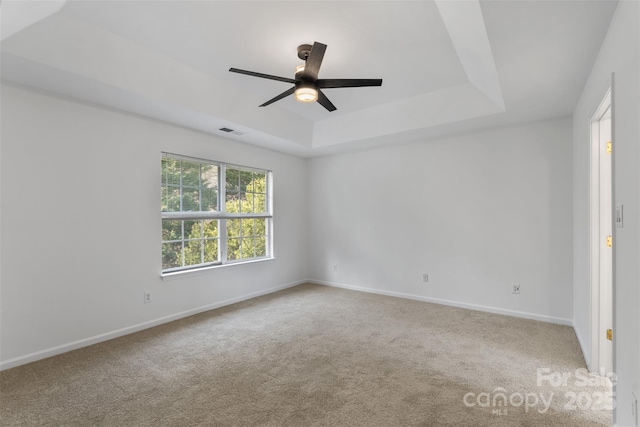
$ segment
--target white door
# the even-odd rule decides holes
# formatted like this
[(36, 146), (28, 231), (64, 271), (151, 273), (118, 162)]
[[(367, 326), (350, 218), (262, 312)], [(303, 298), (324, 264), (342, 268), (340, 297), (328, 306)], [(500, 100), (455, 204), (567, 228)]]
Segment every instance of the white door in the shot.
[(613, 325), (613, 315), (612, 280), (613, 274), (612, 239), (612, 191), (612, 177), (611, 112), (611, 107), (609, 106), (599, 121), (600, 185), (600, 262), (600, 318), (599, 322), (600, 360), (600, 371), (605, 374), (613, 372), (613, 346), (612, 341), (608, 336), (608, 331), (612, 331)]
[(613, 329), (613, 243), (612, 239), (613, 219), (613, 203), (612, 196), (613, 186), (612, 163), (612, 152), (615, 148), (615, 144), (611, 144), (612, 138), (612, 118), (611, 94), (609, 90), (595, 112), (591, 122), (591, 195), (590, 222), (591, 234), (590, 238), (591, 268), (591, 328), (592, 338), (590, 370), (605, 375), (613, 372), (613, 342), (608, 337), (607, 331)]

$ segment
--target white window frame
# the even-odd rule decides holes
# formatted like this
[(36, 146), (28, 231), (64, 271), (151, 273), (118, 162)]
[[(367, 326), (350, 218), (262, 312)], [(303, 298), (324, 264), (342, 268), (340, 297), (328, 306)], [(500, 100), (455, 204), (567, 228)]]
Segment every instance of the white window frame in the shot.
[[(170, 276), (181, 273), (202, 271), (215, 267), (247, 263), (264, 260), (273, 259), (273, 203), (272, 190), (273, 186), (272, 171), (263, 169), (193, 157), (166, 152), (161, 152), (161, 159), (169, 158), (210, 165), (218, 168), (217, 211), (177, 211), (167, 212), (161, 211), (161, 221), (168, 220), (218, 220), (218, 261), (188, 266), (174, 267), (165, 269), (161, 267), (161, 277)], [(265, 190), (266, 194), (265, 201), (266, 213), (232, 213), (226, 211), (226, 172), (228, 168), (251, 172), (264, 173), (266, 177)], [(228, 260), (228, 254), (227, 219), (252, 219), (254, 218), (264, 218), (266, 230), (265, 256)], [(183, 234), (182, 238), (183, 246), (182, 251), (184, 255), (184, 245), (185, 239)], [(161, 244), (167, 242), (161, 239)]]

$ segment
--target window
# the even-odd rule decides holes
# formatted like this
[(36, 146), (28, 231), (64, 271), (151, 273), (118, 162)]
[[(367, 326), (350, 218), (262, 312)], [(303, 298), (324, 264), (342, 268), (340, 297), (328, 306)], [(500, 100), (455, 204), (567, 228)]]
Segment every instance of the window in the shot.
[(166, 273), (242, 261), (271, 257), (271, 171), (184, 157), (163, 152), (161, 164), (162, 272)]

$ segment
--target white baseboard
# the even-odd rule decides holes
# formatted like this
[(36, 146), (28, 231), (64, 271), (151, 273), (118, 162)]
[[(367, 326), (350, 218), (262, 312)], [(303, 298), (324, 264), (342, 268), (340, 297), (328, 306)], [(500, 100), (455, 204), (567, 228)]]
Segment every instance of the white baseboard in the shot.
[(584, 341), (581, 336), (579, 332), (578, 328), (576, 328), (575, 323), (571, 322), (573, 327), (580, 347), (586, 364), (588, 369), (591, 370), (591, 353), (590, 348), (588, 352), (587, 349), (584, 344)]
[(150, 328), (176, 320), (225, 306), (279, 291), (305, 283), (309, 280), (302, 280), (236, 297), (218, 302), (149, 321), (102, 334), (25, 355), (14, 358), (4, 361), (0, 361), (0, 371), (8, 369), (81, 348)]
[[(518, 311), (441, 299), (356, 286), (313, 279), (298, 281), (229, 299), (149, 321), (106, 333), (28, 354), (4, 361), (0, 361), (0, 371), (8, 369), (105, 341), (133, 333), (176, 320), (264, 295), (272, 293), (305, 283), (309, 283), (395, 297), (421, 301), (492, 313), (517, 317), (570, 326), (574, 326), (572, 320)], [(583, 342), (576, 332), (581, 347), (585, 355)]]
[(313, 279), (309, 279), (309, 283), (341, 288), (346, 289), (364, 292), (389, 296), (439, 304), (444, 305), (497, 314), (522, 318), (569, 326), (573, 326), (573, 321), (569, 319), (543, 315), (538, 314), (487, 306), (472, 304), (449, 300), (434, 298), (411, 294), (401, 293), (377, 289), (356, 286)]

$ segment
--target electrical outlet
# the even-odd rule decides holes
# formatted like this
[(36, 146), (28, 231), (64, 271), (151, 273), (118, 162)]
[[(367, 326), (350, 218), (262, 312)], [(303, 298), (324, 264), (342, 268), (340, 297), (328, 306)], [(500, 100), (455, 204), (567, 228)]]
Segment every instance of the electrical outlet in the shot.
[(152, 296), (151, 292), (145, 291), (144, 294), (144, 303), (148, 303), (152, 302)]
[(429, 277), (427, 273), (423, 273), (423, 282), (427, 282), (429, 281)]
[(520, 284), (516, 284), (512, 285), (512, 294), (519, 295), (520, 293)]

